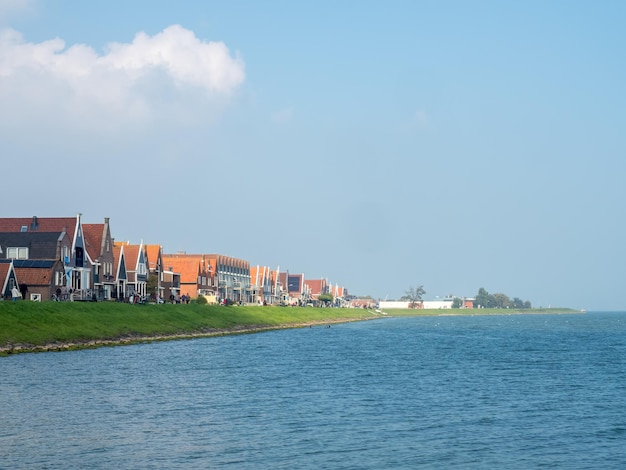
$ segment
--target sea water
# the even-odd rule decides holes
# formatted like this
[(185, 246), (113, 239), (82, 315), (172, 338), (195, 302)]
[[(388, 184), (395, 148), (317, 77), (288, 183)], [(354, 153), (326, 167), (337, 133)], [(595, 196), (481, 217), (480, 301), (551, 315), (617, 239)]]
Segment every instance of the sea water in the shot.
[(542, 315), (455, 316), (396, 318), (241, 335), (165, 342), (69, 352), (28, 354), (0, 358), (0, 468), (92, 468), (375, 469), (462, 468), (525, 469), (532, 468), (611, 469), (626, 468), (626, 313), (591, 312), (586, 314)]

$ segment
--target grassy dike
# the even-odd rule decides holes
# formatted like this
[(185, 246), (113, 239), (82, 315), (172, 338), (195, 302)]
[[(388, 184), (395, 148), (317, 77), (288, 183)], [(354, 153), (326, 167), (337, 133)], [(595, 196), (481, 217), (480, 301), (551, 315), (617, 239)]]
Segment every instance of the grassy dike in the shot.
[(15, 353), (75, 349), (140, 342), (259, 331), (283, 328), (371, 319), (380, 315), (361, 309), (300, 308), (265, 306), (228, 306), (191, 304), (133, 305), (120, 303), (60, 302), (47, 302), (5, 301), (0, 303), (0, 356)]
[[(228, 306), (191, 304), (181, 305), (133, 305), (118, 303), (50, 302), (0, 301), (0, 356), (24, 352), (56, 351), (153, 341), (250, 332), (372, 319), (383, 317), (379, 313), (362, 309), (301, 308), (266, 306)], [(401, 316), (467, 314), (554, 313), (574, 313), (578, 311), (566, 309), (536, 309), (528, 311), (498, 310), (388, 310), (388, 316)]]

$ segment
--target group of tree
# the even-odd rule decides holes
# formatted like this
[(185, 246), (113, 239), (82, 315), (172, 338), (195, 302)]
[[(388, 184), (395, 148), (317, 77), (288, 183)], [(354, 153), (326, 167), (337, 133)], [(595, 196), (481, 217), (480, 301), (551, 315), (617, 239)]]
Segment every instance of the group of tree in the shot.
[(487, 290), (481, 287), (478, 292), (473, 305), (477, 308), (503, 308), (526, 309), (532, 308), (531, 301), (524, 301), (516, 297), (511, 299), (506, 295), (502, 293), (489, 294)]
[[(487, 290), (481, 287), (476, 296), (474, 303), (474, 308), (495, 308), (504, 309), (508, 308), (517, 309), (530, 309), (532, 306), (530, 301), (524, 301), (516, 296), (512, 300), (506, 295), (502, 293), (489, 294)], [(421, 285), (410, 288), (400, 300), (409, 301), (409, 308), (417, 308), (422, 301), (422, 296), (427, 293)], [(463, 299), (455, 297), (452, 302), (452, 308), (461, 308), (463, 305)]]

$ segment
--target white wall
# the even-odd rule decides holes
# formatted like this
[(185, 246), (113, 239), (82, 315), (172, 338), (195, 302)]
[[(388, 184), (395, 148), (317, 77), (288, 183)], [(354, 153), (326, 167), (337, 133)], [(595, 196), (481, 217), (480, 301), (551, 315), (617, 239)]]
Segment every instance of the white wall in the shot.
[(452, 308), (452, 300), (445, 300), (441, 301), (424, 301), (423, 304), (423, 308), (426, 309), (448, 309)]
[[(423, 309), (448, 309), (452, 308), (452, 300), (442, 300), (440, 301), (423, 301)], [(379, 309), (409, 309), (409, 301), (379, 301)]]
[(379, 308), (382, 309), (408, 309), (409, 307), (409, 302), (407, 301), (380, 301), (379, 304)]

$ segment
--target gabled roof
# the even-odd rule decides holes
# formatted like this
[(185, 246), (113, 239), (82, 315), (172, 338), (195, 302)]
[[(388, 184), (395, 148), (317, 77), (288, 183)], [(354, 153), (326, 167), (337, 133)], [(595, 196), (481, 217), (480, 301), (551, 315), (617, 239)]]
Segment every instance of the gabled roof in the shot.
[(113, 247), (114, 269), (113, 273), (116, 281), (121, 280), (126, 280), (127, 278), (124, 251), (124, 246), (116, 244)]
[(287, 292), (288, 286), (288, 272), (281, 272), (279, 273), (278, 274), (278, 281), (283, 289)]
[(124, 244), (124, 254), (126, 266), (127, 270), (132, 271), (136, 271), (137, 269), (140, 257), (140, 245), (136, 245)]
[(159, 260), (159, 256), (161, 253), (161, 245), (145, 245), (145, 250), (147, 258), (148, 269), (151, 271), (157, 271), (157, 264)]
[(271, 277), (270, 272), (271, 274), (271, 269), (266, 266), (258, 266), (254, 267), (250, 267), (250, 281), (251, 285), (263, 287), (268, 283), (270, 283)]
[(35, 216), (26, 218), (0, 218), (0, 232), (22, 232), (22, 227), (26, 227), (26, 232), (60, 232), (64, 231), (70, 233), (72, 238), (75, 232), (77, 221), (77, 217), (68, 217), (50, 218), (48, 217), (42, 218)]
[(2, 295), (5, 289), (8, 276), (9, 272), (12, 268), (12, 264), (10, 263), (4, 263), (0, 264), (0, 287), (2, 287), (2, 290), (0, 290), (0, 295)]
[(82, 224), (83, 230), (83, 235), (85, 243), (85, 248), (92, 261), (98, 260), (102, 252), (102, 246), (105, 228), (105, 224)]
[(4, 258), (7, 254), (5, 250), (8, 247), (27, 247), (29, 250), (29, 258), (52, 258), (61, 255), (56, 252), (60, 241), (66, 236), (66, 232), (0, 232), (0, 258)]
[(325, 279), (322, 279), (318, 280), (305, 280), (304, 283), (310, 290), (311, 295), (318, 295), (323, 293), (323, 291), (327, 284)]
[(162, 257), (164, 270), (176, 272), (180, 274), (180, 282), (187, 284), (197, 284), (198, 280), (198, 276), (202, 271), (202, 267), (206, 260), (204, 255), (174, 254), (163, 254)]
[(52, 276), (54, 271), (50, 267), (46, 268), (21, 268), (15, 267), (15, 271), (17, 279), (20, 285), (25, 284), (28, 286), (38, 285), (39, 286), (48, 286), (51, 284)]
[[(9, 278), (12, 277), (11, 275), (15, 276), (15, 272), (14, 267), (12, 262), (0, 264), (0, 284), (2, 288), (0, 291), (0, 295), (8, 294)], [(20, 282), (15, 282), (18, 284)]]
[(331, 287), (331, 294), (336, 298), (342, 298), (346, 296), (347, 294), (347, 289), (344, 287), (340, 287), (337, 285), (333, 286), (335, 287)]

